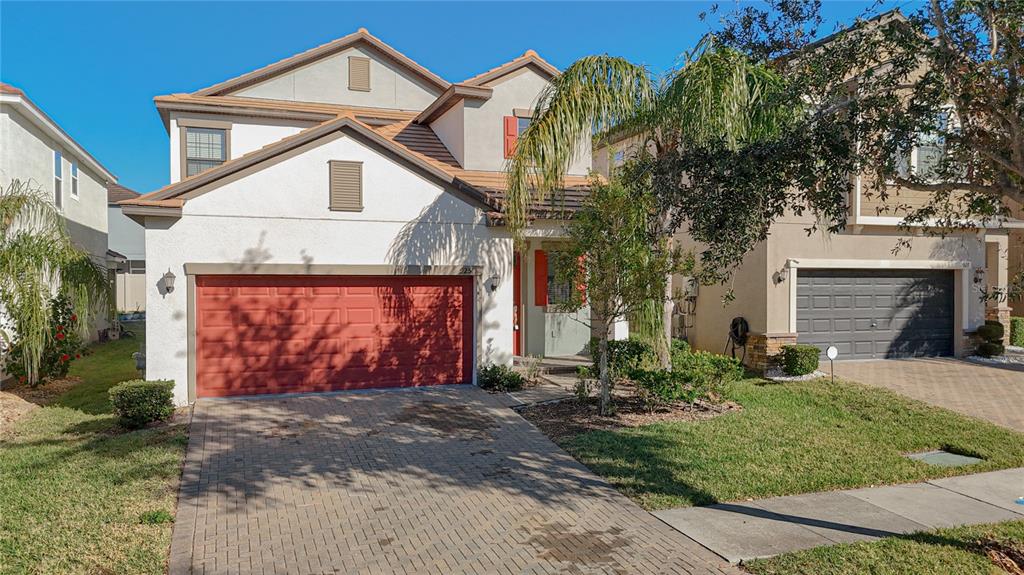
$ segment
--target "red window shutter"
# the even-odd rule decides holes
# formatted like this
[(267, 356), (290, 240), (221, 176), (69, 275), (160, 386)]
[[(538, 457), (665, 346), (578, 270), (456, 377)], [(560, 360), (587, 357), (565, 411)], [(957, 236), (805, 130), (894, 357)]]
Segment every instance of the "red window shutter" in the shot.
[(586, 276), (585, 274), (586, 256), (581, 254), (578, 259), (578, 267), (580, 275), (580, 282), (577, 288), (581, 296), (582, 301), (585, 305), (587, 301), (586, 288)]
[(504, 135), (503, 139), (504, 143), (504, 158), (510, 158), (514, 155), (516, 142), (518, 135), (518, 119), (514, 116), (504, 116)]
[(540, 306), (548, 306), (547, 282), (548, 278), (548, 262), (546, 252), (542, 250), (535, 250), (535, 305)]

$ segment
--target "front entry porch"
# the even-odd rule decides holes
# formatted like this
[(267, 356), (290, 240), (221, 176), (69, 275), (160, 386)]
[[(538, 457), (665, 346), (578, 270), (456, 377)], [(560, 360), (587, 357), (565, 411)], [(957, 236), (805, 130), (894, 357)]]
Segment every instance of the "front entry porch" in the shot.
[(559, 310), (559, 303), (566, 301), (576, 288), (568, 283), (558, 281), (553, 263), (549, 261), (549, 253), (557, 248), (558, 240), (529, 239), (523, 252), (516, 254), (514, 266), (514, 355), (519, 356), (528, 356), (548, 358), (589, 355), (589, 343), (591, 339), (591, 320), (589, 306), (572, 313)]

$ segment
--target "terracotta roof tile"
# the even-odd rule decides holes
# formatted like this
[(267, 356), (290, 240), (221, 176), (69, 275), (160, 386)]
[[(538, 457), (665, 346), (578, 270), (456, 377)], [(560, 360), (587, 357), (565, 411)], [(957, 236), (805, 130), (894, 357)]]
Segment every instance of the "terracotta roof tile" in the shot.
[(533, 64), (544, 70), (553, 76), (558, 75), (559, 70), (538, 55), (532, 48), (520, 56), (508, 62), (465, 80), (460, 84), (473, 85), (480, 85), (509, 73), (523, 66)]
[(9, 84), (0, 82), (0, 93), (11, 94), (22, 96), (26, 96), (23, 91)]
[(108, 203), (117, 203), (124, 200), (133, 199), (139, 197), (140, 194), (128, 188), (115, 183), (107, 185)]

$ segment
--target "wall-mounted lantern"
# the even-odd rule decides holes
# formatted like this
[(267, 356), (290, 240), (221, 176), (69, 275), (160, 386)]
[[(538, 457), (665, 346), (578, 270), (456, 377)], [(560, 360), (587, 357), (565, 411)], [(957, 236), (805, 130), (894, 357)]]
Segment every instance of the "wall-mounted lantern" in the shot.
[(169, 269), (162, 277), (164, 288), (167, 293), (170, 293), (174, 291), (174, 285), (176, 277)]
[(985, 274), (985, 270), (982, 268), (977, 268), (974, 270), (973, 281), (976, 284), (981, 284), (984, 280)]
[(490, 277), (488, 281), (491, 293), (496, 292), (500, 284), (500, 277), (496, 274)]
[(776, 285), (780, 284), (784, 282), (789, 279), (790, 273), (790, 269), (788, 265), (787, 265), (774, 273), (772, 277), (773, 281)]

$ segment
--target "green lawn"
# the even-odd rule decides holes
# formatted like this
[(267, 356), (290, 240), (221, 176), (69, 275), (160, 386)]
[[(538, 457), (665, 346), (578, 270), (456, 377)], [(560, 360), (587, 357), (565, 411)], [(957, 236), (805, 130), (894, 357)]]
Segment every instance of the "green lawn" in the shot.
[(1006, 572), (998, 568), (981, 552), (976, 544), (981, 537), (990, 537), (1024, 546), (1024, 521), (956, 528), (883, 539), (878, 541), (825, 547), (781, 555), (770, 559), (754, 561), (744, 566), (755, 575), (859, 575), (865, 573), (876, 575), (973, 575), (993, 575)]
[[(580, 460), (648, 510), (844, 488), (917, 481), (940, 476), (971, 473), (1024, 465), (1024, 435), (874, 388), (825, 380), (771, 385), (760, 380), (746, 380), (729, 386), (725, 395), (741, 404), (745, 409), (706, 421), (665, 423), (614, 431), (591, 431), (562, 441), (564, 447)], [(904, 458), (901, 454), (944, 447), (985, 458), (983, 463), (960, 468), (938, 468)]]
[[(118, 382), (137, 377), (130, 354), (139, 348), (139, 337), (94, 346), (94, 353), (75, 362), (71, 372), (84, 380), (49, 405), (35, 410), (16, 423), (12, 433), (0, 441), (0, 573), (164, 573), (171, 528), (165, 513), (174, 513), (177, 481), (186, 444), (186, 426), (178, 425), (128, 432), (118, 427), (107, 400), (107, 389)], [(142, 326), (134, 326), (141, 339)]]

